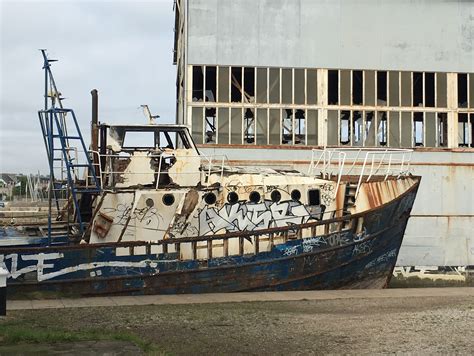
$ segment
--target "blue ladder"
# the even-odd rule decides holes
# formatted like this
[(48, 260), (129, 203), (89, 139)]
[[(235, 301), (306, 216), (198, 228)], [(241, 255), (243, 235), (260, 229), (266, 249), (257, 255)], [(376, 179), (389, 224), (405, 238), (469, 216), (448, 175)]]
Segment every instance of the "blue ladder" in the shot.
[[(59, 192), (65, 189), (56, 187), (55, 182), (63, 185), (65, 181), (58, 181), (55, 176), (56, 163), (61, 161), (61, 168), (65, 168), (66, 176), (68, 201), (71, 196), (74, 207), (75, 219), (78, 225), (80, 234), (83, 235), (86, 230), (85, 224), (81, 216), (80, 199), (84, 194), (99, 194), (101, 190), (101, 184), (87, 149), (75, 114), (73, 110), (64, 108), (61, 102), (60, 94), (57, 90), (50, 67), (53, 60), (48, 59), (45, 50), (42, 50), (44, 60), (45, 80), (45, 109), (38, 111), (39, 118), (49, 163), (51, 184), (50, 189), (50, 211), (48, 223), (48, 239), (51, 244), (51, 199), (55, 200), (57, 210), (59, 213), (60, 206), (59, 202), (60, 196)], [(81, 170), (85, 175), (84, 179), (80, 179)], [(71, 152), (77, 152), (75, 157)], [(48, 97), (51, 101), (48, 106)]]

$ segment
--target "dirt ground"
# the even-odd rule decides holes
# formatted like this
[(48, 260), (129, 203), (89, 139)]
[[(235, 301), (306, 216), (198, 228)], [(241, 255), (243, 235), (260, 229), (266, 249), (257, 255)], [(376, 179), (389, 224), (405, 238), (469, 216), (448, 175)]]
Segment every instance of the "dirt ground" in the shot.
[(13, 322), (35, 328), (49, 328), (76, 331), (91, 329), (112, 332), (129, 332), (153, 344), (166, 354), (175, 355), (205, 354), (220, 355), (370, 354), (462, 354), (469, 355), (474, 352), (474, 297), (413, 297), (403, 298), (345, 299), (314, 301), (268, 302), (110, 307), (12, 311), (0, 323)]

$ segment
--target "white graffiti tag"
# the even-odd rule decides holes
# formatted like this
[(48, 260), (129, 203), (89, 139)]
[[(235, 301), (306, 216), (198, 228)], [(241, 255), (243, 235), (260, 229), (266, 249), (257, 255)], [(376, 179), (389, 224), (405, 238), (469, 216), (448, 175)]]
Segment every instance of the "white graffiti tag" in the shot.
[[(156, 268), (157, 264), (148, 260), (138, 262), (120, 261), (95, 262), (85, 263), (67, 267), (54, 271), (45, 272), (44, 269), (52, 269), (55, 267), (54, 263), (45, 263), (45, 261), (53, 262), (63, 258), (65, 256), (61, 253), (41, 253), (37, 254), (27, 255), (10, 254), (5, 256), (0, 254), (0, 265), (5, 265), (4, 261), (10, 259), (11, 263), (9, 273), (9, 278), (16, 279), (24, 274), (36, 271), (37, 277), (37, 281), (43, 281), (63, 275), (79, 271), (96, 269), (106, 267), (139, 268), (143, 268), (147, 267)], [(24, 261), (33, 261), (34, 264), (18, 269), (18, 264), (19, 258)]]
[(310, 215), (305, 206), (300, 203), (292, 201), (275, 203), (268, 201), (260, 203), (247, 203), (225, 204), (222, 208), (218, 209), (206, 206), (199, 214), (200, 230), (200, 234), (216, 233), (222, 230), (229, 232), (234, 231), (250, 231), (272, 227), (282, 227), (294, 224), (299, 224), (307, 222)]

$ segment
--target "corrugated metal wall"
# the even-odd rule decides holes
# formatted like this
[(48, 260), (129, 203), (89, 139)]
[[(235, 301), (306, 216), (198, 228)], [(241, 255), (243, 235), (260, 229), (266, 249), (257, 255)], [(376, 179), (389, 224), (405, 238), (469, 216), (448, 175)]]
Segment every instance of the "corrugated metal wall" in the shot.
[(438, 0), (401, 0), (395, 1), (361, 0), (188, 0), (188, 64), (230, 64), (256, 66), (335, 68), (469, 72), (474, 72), (474, 6), (472, 1)]

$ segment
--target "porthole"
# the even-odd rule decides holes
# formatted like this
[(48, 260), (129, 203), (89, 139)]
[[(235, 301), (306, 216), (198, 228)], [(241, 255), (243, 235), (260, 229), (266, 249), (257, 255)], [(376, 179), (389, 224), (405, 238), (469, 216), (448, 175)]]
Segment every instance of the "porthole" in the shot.
[(274, 190), (273, 192), (272, 190), (271, 196), (271, 200), (274, 202), (279, 202), (281, 199), (281, 194), (278, 190)]
[(318, 189), (312, 189), (308, 190), (308, 205), (313, 206), (321, 205), (320, 204), (320, 190)]
[(256, 203), (260, 202), (261, 197), (260, 193), (256, 191), (252, 191), (249, 195), (249, 200), (254, 203)]
[(206, 203), (206, 204), (211, 205), (215, 203), (217, 199), (216, 195), (214, 193), (210, 192), (210, 193), (205, 194), (204, 199)]
[(146, 206), (150, 208), (154, 206), (154, 202), (153, 199), (149, 198), (147, 198), (145, 202)]
[(297, 189), (295, 189), (291, 191), (291, 196), (292, 200), (297, 201), (299, 201), (301, 198), (301, 192)]
[(238, 202), (239, 198), (238, 194), (237, 193), (232, 191), (233, 192), (229, 192), (227, 196), (227, 200), (230, 204), (234, 204)]
[(169, 206), (173, 205), (175, 201), (174, 195), (172, 194), (164, 194), (162, 198), (162, 199), (164, 205)]

